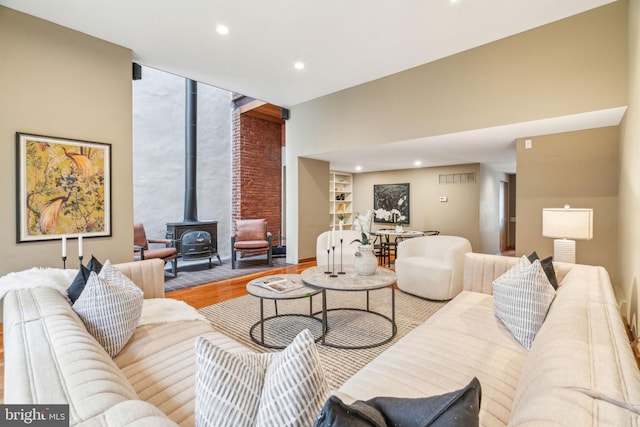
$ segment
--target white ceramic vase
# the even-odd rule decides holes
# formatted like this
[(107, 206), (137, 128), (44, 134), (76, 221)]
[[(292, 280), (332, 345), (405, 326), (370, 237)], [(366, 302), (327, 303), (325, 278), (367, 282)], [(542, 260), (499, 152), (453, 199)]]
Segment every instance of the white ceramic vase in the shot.
[(359, 245), (356, 255), (354, 263), (356, 271), (359, 275), (371, 275), (375, 273), (378, 265), (377, 259), (373, 251), (373, 245)]
[(395, 228), (395, 232), (400, 233), (404, 232), (403, 231), (403, 229), (402, 225), (396, 225)]

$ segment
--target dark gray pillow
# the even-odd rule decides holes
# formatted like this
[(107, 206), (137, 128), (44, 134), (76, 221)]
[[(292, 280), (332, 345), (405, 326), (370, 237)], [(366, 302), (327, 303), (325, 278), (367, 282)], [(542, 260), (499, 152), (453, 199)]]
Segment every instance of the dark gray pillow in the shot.
[(331, 395), (325, 403), (314, 424), (314, 427), (388, 427), (383, 415), (377, 409), (366, 402), (358, 400), (350, 404), (345, 403), (337, 396)]
[(91, 271), (96, 272), (96, 274), (99, 274), (103, 266), (94, 256), (93, 253), (91, 257), (91, 258), (87, 264), (87, 268)]
[[(550, 256), (541, 260), (540, 261), (543, 269), (549, 281), (555, 290), (557, 290), (558, 286), (557, 280), (555, 272), (552, 261), (552, 256)], [(527, 257), (532, 264), (536, 260), (540, 260), (535, 250)]]
[(452, 426), (469, 427), (479, 426), (479, 413), (481, 397), (481, 387), (478, 379), (474, 377), (468, 385), (461, 389), (443, 395), (420, 398), (408, 398), (378, 397), (365, 401), (356, 401), (351, 404), (346, 404), (336, 396), (330, 396), (314, 423), (314, 427), (382, 427), (386, 426), (419, 427), (431, 426), (436, 427), (448, 427)]
[(91, 272), (88, 268), (81, 264), (78, 272), (76, 276), (67, 290), (68, 297), (73, 304), (78, 299), (85, 287)]
[(102, 268), (102, 264), (92, 255), (86, 267), (81, 264), (78, 273), (71, 284), (67, 290), (68, 297), (73, 304), (79, 297), (84, 289), (89, 278), (91, 271), (96, 272), (96, 274), (99, 274)]

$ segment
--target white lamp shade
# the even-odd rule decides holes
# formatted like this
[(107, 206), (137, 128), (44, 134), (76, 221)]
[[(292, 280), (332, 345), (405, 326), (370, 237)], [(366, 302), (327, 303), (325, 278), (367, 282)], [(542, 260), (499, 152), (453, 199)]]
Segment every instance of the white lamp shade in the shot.
[(593, 209), (559, 208), (544, 208), (542, 221), (543, 229), (542, 235), (546, 237), (582, 240), (589, 240), (593, 238)]

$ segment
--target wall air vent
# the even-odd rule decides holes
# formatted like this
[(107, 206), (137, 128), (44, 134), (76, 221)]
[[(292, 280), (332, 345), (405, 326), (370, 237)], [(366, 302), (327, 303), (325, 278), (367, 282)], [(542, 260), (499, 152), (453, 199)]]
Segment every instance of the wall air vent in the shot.
[(439, 184), (455, 184), (476, 183), (476, 173), (455, 173), (453, 174), (443, 174), (439, 175)]

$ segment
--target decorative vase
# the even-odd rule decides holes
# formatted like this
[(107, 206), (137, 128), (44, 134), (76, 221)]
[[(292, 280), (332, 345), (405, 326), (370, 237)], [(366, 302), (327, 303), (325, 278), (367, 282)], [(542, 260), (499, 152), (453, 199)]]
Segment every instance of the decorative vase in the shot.
[(395, 227), (395, 232), (400, 233), (404, 232), (403, 231), (403, 228), (401, 224), (397, 224)]
[(373, 245), (360, 245), (355, 255), (356, 255), (354, 263), (356, 271), (359, 275), (371, 275), (375, 273), (378, 265), (377, 259), (373, 251)]

